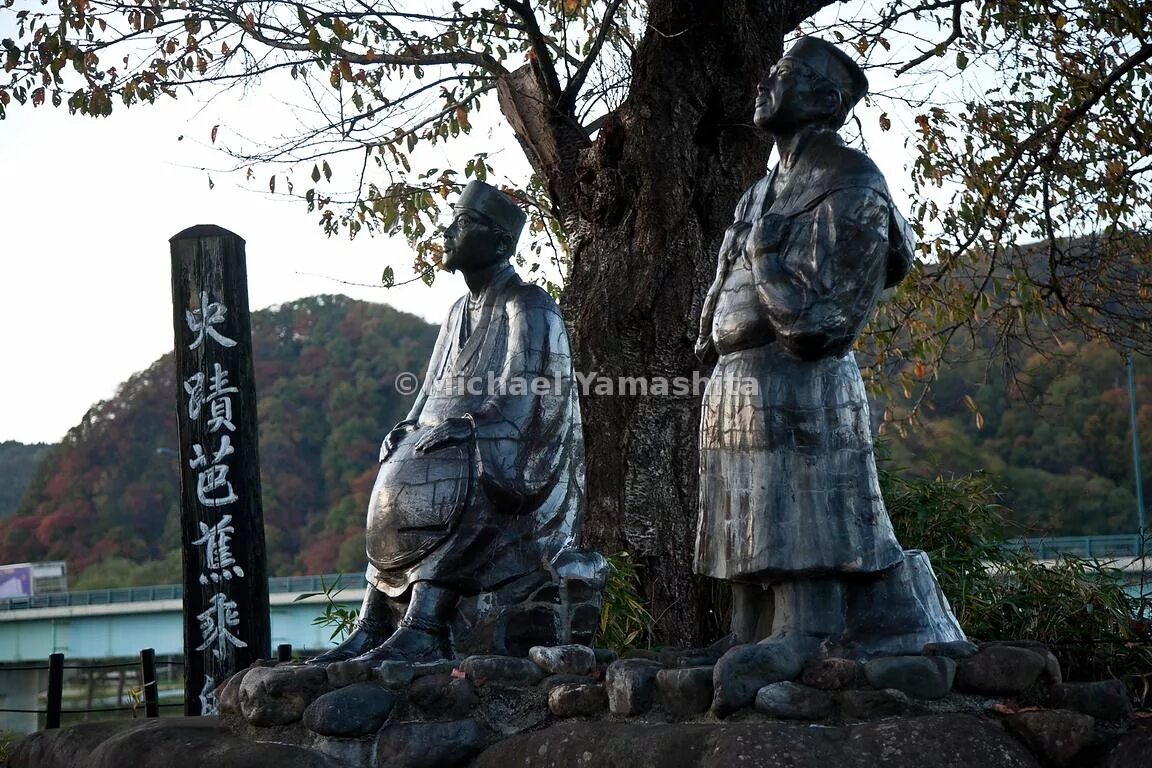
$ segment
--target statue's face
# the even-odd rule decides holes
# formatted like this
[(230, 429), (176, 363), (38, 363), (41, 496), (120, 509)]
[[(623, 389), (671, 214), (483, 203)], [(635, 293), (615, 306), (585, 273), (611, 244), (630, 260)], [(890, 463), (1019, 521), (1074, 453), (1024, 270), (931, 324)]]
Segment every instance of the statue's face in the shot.
[(758, 87), (754, 121), (758, 127), (773, 133), (791, 130), (827, 117), (837, 107), (829, 100), (838, 98), (823, 79), (800, 61), (784, 57), (773, 66)]
[(450, 271), (462, 270), (466, 272), (489, 266), (503, 257), (500, 251), (501, 235), (484, 216), (464, 207), (459, 209), (451, 225), (444, 232), (444, 253), (443, 266)]

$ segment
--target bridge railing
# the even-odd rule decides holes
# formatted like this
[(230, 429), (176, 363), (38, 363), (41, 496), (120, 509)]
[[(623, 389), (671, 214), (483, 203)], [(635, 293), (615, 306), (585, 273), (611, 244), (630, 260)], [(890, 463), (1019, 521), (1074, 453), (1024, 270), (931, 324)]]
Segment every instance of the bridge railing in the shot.
[(1102, 559), (1126, 557), (1136, 558), (1147, 552), (1148, 546), (1140, 534), (1116, 534), (1110, 535), (1041, 538), (1037, 537), (1025, 537), (1009, 540), (1003, 546), (1013, 551), (1030, 553), (1035, 559), (1042, 560), (1054, 559), (1060, 555), (1072, 555), (1077, 557)]
[[(44, 608), (105, 605), (170, 600), (183, 600), (182, 584), (163, 585), (70, 592), (0, 599), (0, 612)], [(338, 582), (343, 589), (357, 589), (363, 584), (363, 572), (304, 576), (274, 577), (268, 579), (270, 594), (321, 592)]]

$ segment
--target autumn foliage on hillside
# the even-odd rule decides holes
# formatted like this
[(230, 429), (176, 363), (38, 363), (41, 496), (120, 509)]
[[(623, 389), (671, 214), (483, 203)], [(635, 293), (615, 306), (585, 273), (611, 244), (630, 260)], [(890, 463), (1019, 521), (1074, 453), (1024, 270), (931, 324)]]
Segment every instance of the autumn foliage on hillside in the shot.
[[(304, 299), (252, 314), (264, 510), (270, 573), (277, 575), (324, 572), (363, 567), (362, 538), (365, 505), (375, 474), (379, 443), (386, 431), (405, 415), (412, 399), (399, 396), (392, 385), (397, 374), (409, 370), (422, 376), (437, 328), (387, 307), (334, 295)], [(15, 515), (0, 523), (0, 562), (67, 560), (76, 586), (108, 586), (179, 581), (179, 490), (173, 359), (170, 353), (123, 384), (116, 397), (96, 404), (40, 467)]]

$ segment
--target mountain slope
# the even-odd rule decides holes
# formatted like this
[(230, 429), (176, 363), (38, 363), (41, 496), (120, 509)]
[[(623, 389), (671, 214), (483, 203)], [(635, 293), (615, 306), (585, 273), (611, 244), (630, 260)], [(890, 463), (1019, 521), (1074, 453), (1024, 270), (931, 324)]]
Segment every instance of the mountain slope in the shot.
[[(354, 535), (364, 528), (364, 506), (375, 475), (378, 446), (387, 429), (404, 416), (412, 400), (395, 393), (394, 377), (405, 370), (422, 374), (438, 329), (419, 319), (382, 306), (335, 296), (320, 296), (253, 313), (252, 320), (263, 493), (270, 573), (287, 574), (362, 567), (364, 558)], [(0, 561), (64, 559), (82, 586), (178, 580), (179, 510), (173, 361), (170, 353), (123, 384), (115, 397), (97, 404), (54, 450), (31, 483), (16, 515), (0, 523)]]

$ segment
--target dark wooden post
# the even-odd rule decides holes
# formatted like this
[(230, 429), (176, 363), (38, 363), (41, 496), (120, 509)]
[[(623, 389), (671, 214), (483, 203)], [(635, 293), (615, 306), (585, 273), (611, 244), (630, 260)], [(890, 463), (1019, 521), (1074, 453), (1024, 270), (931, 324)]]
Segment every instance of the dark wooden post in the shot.
[(214, 687), (258, 659), (269, 658), (271, 645), (266, 560), (257, 443), (257, 423), (244, 239), (216, 225), (197, 225), (171, 238), (177, 409), (180, 436), (182, 540), (184, 581), (185, 705), (186, 715), (213, 714), (218, 710)]
[(155, 666), (154, 648), (147, 648), (140, 651), (141, 663), (141, 683), (145, 705), (145, 714), (147, 718), (159, 718), (158, 693)]
[(293, 654), (293, 649), (291, 644), (284, 643), (277, 645), (277, 660), (280, 662), (287, 662), (292, 660)]
[(46, 729), (59, 729), (61, 722), (64, 654), (57, 652), (49, 655), (49, 668), (47, 698)]

